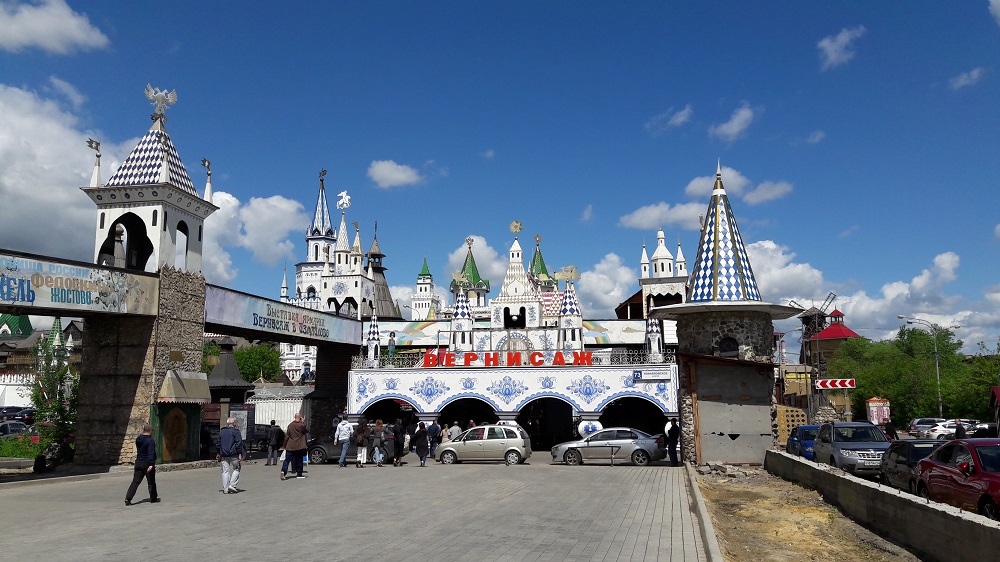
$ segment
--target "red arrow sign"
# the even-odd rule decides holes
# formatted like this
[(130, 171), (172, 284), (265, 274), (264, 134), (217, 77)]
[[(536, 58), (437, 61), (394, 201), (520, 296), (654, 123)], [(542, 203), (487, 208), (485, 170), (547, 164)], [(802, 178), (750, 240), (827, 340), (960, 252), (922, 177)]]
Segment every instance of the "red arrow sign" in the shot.
[(856, 388), (856, 380), (852, 378), (853, 379), (820, 379), (815, 381), (815, 389), (841, 389)]

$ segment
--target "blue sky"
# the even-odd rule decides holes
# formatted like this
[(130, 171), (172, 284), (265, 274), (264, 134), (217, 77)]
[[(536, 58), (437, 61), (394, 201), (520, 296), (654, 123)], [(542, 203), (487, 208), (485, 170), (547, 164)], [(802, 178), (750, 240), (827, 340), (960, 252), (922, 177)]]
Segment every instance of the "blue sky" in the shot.
[(205, 186), (200, 158), (211, 159), (218, 211), (206, 224), (208, 281), (276, 298), (284, 266), (305, 259), (304, 232), (315, 208), (319, 169), (327, 169), (328, 191), (351, 193), (347, 222), (358, 221), (367, 248), (375, 220), (394, 296), (405, 304), (425, 255), (438, 286), (446, 286), (471, 235), (480, 269), (498, 288), (512, 237), (507, 225), (520, 219), (526, 255), (537, 233), (549, 268), (577, 265), (582, 306), (590, 317), (612, 317), (614, 306), (635, 291), (643, 241), (652, 253), (661, 226), (672, 253), (679, 239), (688, 259), (694, 259), (698, 217), (705, 211), (717, 159), (763, 295), (770, 302), (821, 303), (830, 291), (854, 331), (877, 340), (894, 334), (904, 313), (946, 325), (956, 323), (970, 353), (981, 340), (993, 348), (1000, 335), (998, 176), (1000, 167), (1000, 2), (815, 3), (369, 2), (208, 3), (0, 1), (0, 201), (0, 247), (91, 261), (96, 210), (78, 187), (88, 183), (94, 158), (84, 140), (101, 140), (105, 181), (150, 125), (146, 84), (179, 92), (166, 126), (197, 187)]

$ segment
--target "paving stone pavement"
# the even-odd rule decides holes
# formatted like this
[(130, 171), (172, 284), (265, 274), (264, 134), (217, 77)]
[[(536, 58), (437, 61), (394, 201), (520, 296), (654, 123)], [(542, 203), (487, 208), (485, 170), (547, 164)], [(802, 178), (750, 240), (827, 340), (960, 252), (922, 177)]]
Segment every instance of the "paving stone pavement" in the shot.
[(341, 468), (334, 464), (308, 466), (308, 478), (280, 481), (277, 467), (244, 463), (239, 486), (246, 491), (233, 495), (221, 494), (221, 471), (217, 468), (159, 472), (157, 482), (162, 503), (148, 504), (144, 483), (128, 508), (122, 502), (132, 474), (114, 474), (88, 480), (59, 480), (28, 486), (0, 485), (0, 502), (6, 513), (0, 551), (5, 560), (117, 560), (132, 559), (177, 560), (291, 558), (298, 560), (465, 560), (469, 561), (574, 560), (614, 561), (628, 560), (703, 561), (707, 559), (684, 468), (585, 465), (574, 467), (550, 464), (543, 451), (523, 465), (474, 464), (391, 467)]

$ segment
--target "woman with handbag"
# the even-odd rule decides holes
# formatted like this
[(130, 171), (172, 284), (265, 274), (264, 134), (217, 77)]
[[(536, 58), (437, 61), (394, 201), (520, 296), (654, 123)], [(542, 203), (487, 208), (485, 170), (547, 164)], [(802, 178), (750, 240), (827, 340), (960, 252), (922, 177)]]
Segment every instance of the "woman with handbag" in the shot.
[(425, 461), (430, 449), (427, 430), (426, 430), (424, 422), (419, 422), (418, 426), (413, 438), (415, 443), (415, 452), (420, 459), (420, 467), (425, 467)]
[(363, 468), (365, 463), (367, 450), (369, 442), (369, 438), (370, 430), (365, 419), (361, 418), (356, 428), (354, 436), (355, 442), (357, 446), (356, 459), (356, 468)]
[(382, 420), (378, 419), (371, 433), (370, 440), (370, 444), (372, 452), (372, 461), (376, 463), (376, 467), (381, 467), (385, 456), (385, 444), (387, 440), (386, 434), (387, 432)]

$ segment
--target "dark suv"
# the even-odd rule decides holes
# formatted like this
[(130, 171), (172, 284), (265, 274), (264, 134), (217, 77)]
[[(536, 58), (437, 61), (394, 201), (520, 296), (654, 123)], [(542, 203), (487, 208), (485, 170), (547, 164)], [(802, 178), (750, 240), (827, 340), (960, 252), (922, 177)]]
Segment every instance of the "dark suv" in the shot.
[(879, 428), (868, 422), (829, 422), (821, 425), (814, 442), (814, 460), (819, 463), (841, 468), (848, 472), (864, 476), (878, 476), (882, 457), (890, 444), (889, 440)]

